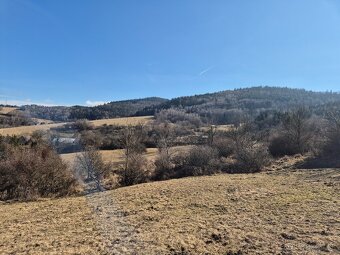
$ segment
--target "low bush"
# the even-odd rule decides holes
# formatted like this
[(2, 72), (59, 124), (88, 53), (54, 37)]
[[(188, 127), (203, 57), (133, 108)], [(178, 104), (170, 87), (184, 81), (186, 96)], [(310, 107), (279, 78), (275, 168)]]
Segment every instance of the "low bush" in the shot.
[(227, 138), (219, 137), (218, 137), (213, 141), (212, 145), (213, 149), (214, 147), (218, 153), (219, 157), (228, 157), (232, 155), (234, 151), (233, 145), (231, 140)]
[(270, 163), (270, 157), (267, 149), (264, 145), (260, 144), (256, 144), (252, 146), (246, 146), (242, 147), (236, 152), (235, 157), (237, 161), (234, 172), (242, 173), (252, 173), (261, 171), (262, 169)]
[(298, 153), (299, 153), (299, 149), (297, 145), (294, 143), (293, 143), (291, 139), (284, 135), (280, 135), (271, 139), (269, 146), (269, 150), (270, 154), (274, 157), (281, 157), (287, 155), (294, 155)]
[(119, 180), (119, 184), (122, 186), (129, 186), (137, 184), (146, 182), (148, 181), (150, 177), (150, 173), (148, 169), (148, 164), (146, 159), (143, 154), (135, 153), (131, 153), (127, 159), (126, 160), (124, 164), (118, 172)]
[(53, 197), (69, 195), (75, 191), (77, 184), (76, 180), (73, 175), (62, 161), (59, 155), (54, 152), (51, 148), (46, 145), (39, 145), (32, 147), (27, 147), (19, 146), (15, 147), (11, 145), (2, 146), (2, 148), (0, 163), (0, 199), (6, 200), (11, 199), (30, 200), (39, 197)]
[(156, 164), (155, 179), (168, 179), (185, 177), (190, 176), (194, 176), (209, 175), (220, 171), (220, 162), (218, 156), (218, 152), (214, 149), (208, 146), (194, 146), (186, 153), (180, 154), (175, 156), (169, 160), (163, 158), (164, 156), (158, 158), (155, 163)]

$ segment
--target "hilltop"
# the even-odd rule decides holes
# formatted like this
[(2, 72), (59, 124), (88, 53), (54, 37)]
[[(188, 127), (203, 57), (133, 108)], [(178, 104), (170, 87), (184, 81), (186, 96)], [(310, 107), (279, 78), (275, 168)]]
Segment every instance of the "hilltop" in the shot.
[(180, 97), (169, 100), (155, 97), (142, 99), (129, 100), (112, 102), (102, 105), (91, 107), (80, 106), (64, 107), (62, 106), (50, 107), (32, 105), (19, 108), (28, 115), (33, 117), (58, 121), (65, 121), (79, 119), (87, 119), (91, 120), (107, 118), (137, 116), (154, 115), (155, 113), (164, 109), (175, 108), (183, 109), (187, 112), (199, 114), (203, 118), (210, 122), (217, 124), (228, 124), (233, 122), (243, 116), (248, 116), (253, 117), (264, 111), (274, 111), (287, 110), (301, 105), (313, 108), (333, 103), (340, 102), (340, 94), (329, 92), (315, 92), (302, 89), (297, 89), (274, 87), (254, 87), (250, 88), (238, 89), (198, 95)]

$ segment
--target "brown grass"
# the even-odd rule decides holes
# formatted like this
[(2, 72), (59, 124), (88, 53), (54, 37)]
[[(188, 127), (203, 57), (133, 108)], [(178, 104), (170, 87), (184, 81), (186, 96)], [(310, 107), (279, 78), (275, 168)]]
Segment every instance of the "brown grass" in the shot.
[(0, 135), (27, 135), (31, 134), (35, 131), (47, 131), (53, 128), (59, 127), (64, 125), (66, 123), (57, 123), (53, 124), (36, 125), (28, 126), (22, 126), (18, 127), (6, 128), (0, 129)]
[(139, 117), (131, 117), (121, 118), (105, 119), (90, 121), (90, 122), (94, 124), (95, 127), (98, 127), (104, 125), (104, 124), (109, 125), (114, 125), (123, 126), (132, 125), (132, 126), (140, 124), (146, 124), (153, 120), (153, 116), (143, 116)]
[[(104, 161), (107, 163), (113, 163), (114, 166), (116, 166), (123, 162), (124, 156), (124, 150), (122, 149), (118, 149), (116, 150), (101, 150), (100, 152), (102, 156)], [(67, 154), (61, 154), (61, 158), (68, 164), (72, 167), (74, 163), (76, 158), (79, 153), (69, 153)], [(156, 148), (147, 148), (145, 155), (150, 162), (155, 160), (155, 159), (158, 154), (158, 149)], [(171, 148), (170, 152), (172, 153), (176, 153), (187, 150), (188, 146), (179, 146)]]
[[(19, 127), (7, 128), (0, 129), (0, 135), (27, 135), (31, 134), (35, 131), (41, 130), (42, 131), (47, 131), (51, 129), (52, 128), (60, 127), (66, 124), (67, 123), (54, 123), (52, 124), (48, 124), (29, 126), (23, 126)], [(142, 117), (134, 117), (122, 118), (106, 119), (91, 121), (91, 124), (92, 122), (96, 128), (105, 124), (110, 125), (120, 125), (118, 126), (130, 125), (145, 124), (151, 121), (153, 117), (151, 116), (144, 116)]]
[(0, 114), (7, 114), (13, 111), (17, 110), (17, 108), (13, 107), (0, 107)]
[(25, 203), (4, 204), (0, 206), (0, 254), (224, 254), (241, 251), (245, 254), (338, 254), (340, 250), (340, 227), (339, 210), (340, 175), (339, 170), (322, 170), (282, 171), (267, 173), (231, 175), (219, 175), (207, 177), (190, 178), (138, 185), (81, 197)]

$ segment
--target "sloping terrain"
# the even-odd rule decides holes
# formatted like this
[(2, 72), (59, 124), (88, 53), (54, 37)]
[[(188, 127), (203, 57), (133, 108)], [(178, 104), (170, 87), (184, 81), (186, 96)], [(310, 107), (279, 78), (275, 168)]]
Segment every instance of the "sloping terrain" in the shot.
[[(67, 123), (54, 123), (52, 124), (46, 124), (38, 125), (24, 126), (0, 129), (0, 135), (26, 135), (31, 134), (35, 131), (41, 130), (42, 131), (47, 131), (53, 128), (61, 127)], [(104, 119), (92, 121), (89, 121), (96, 127), (98, 127), (106, 124), (107, 125), (116, 125), (120, 126), (131, 125), (144, 124), (148, 122), (152, 121), (153, 116), (144, 116), (142, 117), (136, 117), (122, 118)]]
[(340, 221), (339, 217), (340, 205), (340, 171), (331, 169), (320, 170), (278, 171), (257, 174), (223, 175), (182, 179), (138, 185), (81, 197), (67, 198), (26, 203), (0, 204), (0, 254), (242, 254), (297, 254), (338, 254), (340, 250)]
[(212, 93), (174, 98), (170, 100), (155, 97), (112, 102), (102, 105), (92, 107), (78, 106), (55, 106), (51, 107), (32, 105), (22, 106), (20, 109), (25, 112), (28, 116), (43, 119), (49, 119), (55, 121), (68, 121), (78, 119), (88, 119), (90, 120), (120, 117), (141, 116), (152, 115), (163, 109), (175, 108), (182, 109), (191, 113), (196, 113), (215, 124), (229, 124), (245, 114), (255, 117), (261, 112), (265, 111), (288, 110), (302, 105), (306, 107), (312, 107), (317, 114), (322, 114), (322, 111), (328, 108), (327, 104), (336, 103), (340, 102), (340, 93), (306, 91), (303, 89), (297, 89), (274, 87), (253, 87), (233, 90), (228, 90)]
[(13, 111), (17, 110), (17, 108), (15, 107), (0, 107), (0, 114), (4, 114), (4, 115), (8, 114)]

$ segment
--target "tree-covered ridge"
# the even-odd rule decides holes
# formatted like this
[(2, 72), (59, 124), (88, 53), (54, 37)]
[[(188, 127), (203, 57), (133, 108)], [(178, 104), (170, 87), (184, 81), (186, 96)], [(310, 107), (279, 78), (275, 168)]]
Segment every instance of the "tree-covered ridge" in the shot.
[(21, 107), (21, 111), (22, 110), (32, 117), (52, 120), (57, 121), (66, 121), (80, 119), (87, 119), (91, 120), (108, 118), (121, 117), (134, 116), (138, 111), (147, 107), (152, 107), (162, 103), (167, 100), (165, 99), (154, 97), (149, 98), (129, 100), (110, 102), (105, 104), (92, 107), (78, 106), (73, 106), (69, 107), (63, 106), (52, 106), (52, 107), (33, 105), (29, 105)]
[(200, 115), (202, 119), (212, 123), (219, 124), (234, 123), (245, 117), (257, 117), (261, 112), (268, 111), (284, 111), (299, 106), (314, 108), (319, 110), (329, 104), (335, 104), (340, 101), (340, 94), (332, 92), (315, 92), (302, 89), (296, 89), (276, 87), (253, 87), (251, 88), (237, 89), (199, 95), (179, 97), (169, 100), (155, 97), (142, 99), (130, 100), (111, 102), (106, 104), (93, 107), (76, 106), (68, 107), (48, 107), (32, 105), (22, 107), (23, 110), (33, 117), (61, 121), (65, 121), (79, 119), (87, 119), (91, 120), (98, 119), (118, 117), (134, 116), (153, 115), (162, 110), (173, 108), (178, 108), (188, 112)]

